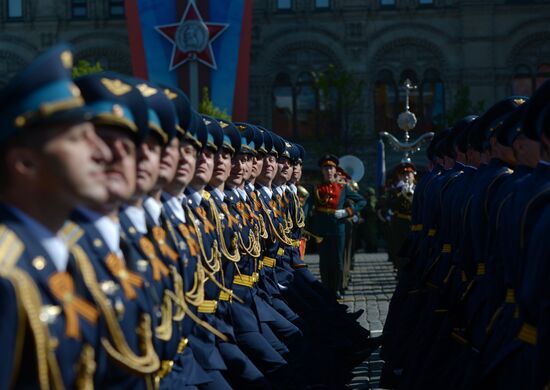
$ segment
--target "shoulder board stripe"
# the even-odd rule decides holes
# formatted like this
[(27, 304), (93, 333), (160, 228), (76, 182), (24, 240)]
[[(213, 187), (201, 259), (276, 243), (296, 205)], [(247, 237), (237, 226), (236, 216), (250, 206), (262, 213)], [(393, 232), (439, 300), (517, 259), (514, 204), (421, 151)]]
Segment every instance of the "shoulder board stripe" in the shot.
[(84, 233), (83, 229), (76, 224), (70, 221), (67, 221), (61, 231), (61, 234), (67, 243), (69, 247), (73, 246), (81, 238)]
[(11, 270), (23, 252), (25, 247), (23, 243), (17, 236), (17, 235), (4, 225), (0, 225), (0, 274), (2, 274), (11, 271)]

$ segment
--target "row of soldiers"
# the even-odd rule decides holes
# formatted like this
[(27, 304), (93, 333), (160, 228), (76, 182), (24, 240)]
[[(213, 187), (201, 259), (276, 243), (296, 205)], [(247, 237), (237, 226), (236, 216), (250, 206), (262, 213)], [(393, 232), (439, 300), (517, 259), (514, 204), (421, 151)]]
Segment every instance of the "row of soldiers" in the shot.
[(343, 388), (352, 368), (367, 357), (373, 347), (368, 332), (356, 322), (360, 312), (351, 313), (310, 273), (299, 252), (304, 216), (297, 194), (305, 150), (299, 145), (290, 143), (268, 130), (245, 123), (234, 123), (197, 114), (181, 90), (114, 73), (97, 73), (71, 80), (72, 52), (62, 44), (42, 54), (0, 91), (0, 362), (0, 388), (203, 389), (273, 389)]
[(468, 116), (460, 120), (451, 128), (436, 135), (427, 151), (431, 171), (419, 179), (413, 199), (410, 233), (399, 253), (409, 261), (399, 274), (398, 286), (392, 299), (384, 332), (382, 356), (385, 361), (382, 383), (385, 387), (424, 389), (537, 389), (548, 388), (550, 381), (550, 307), (549, 303), (550, 247), (547, 237), (550, 219), (550, 80), (538, 88), (532, 97), (512, 96), (496, 103), (480, 116)]

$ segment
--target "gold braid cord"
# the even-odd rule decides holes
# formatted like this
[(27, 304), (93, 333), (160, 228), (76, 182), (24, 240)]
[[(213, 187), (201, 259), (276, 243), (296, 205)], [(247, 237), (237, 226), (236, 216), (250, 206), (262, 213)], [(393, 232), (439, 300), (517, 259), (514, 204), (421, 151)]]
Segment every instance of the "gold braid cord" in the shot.
[(282, 243), (291, 247), (292, 243), (291, 239), (286, 236), (285, 230), (282, 224), (279, 224), (280, 231), (275, 227), (273, 221), (271, 217), (272, 210), (270, 210), (266, 207), (264, 203), (262, 201), (262, 207), (264, 212), (267, 217), (269, 223), (270, 229), (274, 237)]
[(91, 345), (87, 344), (83, 346), (83, 347), (77, 368), (77, 372), (76, 383), (75, 388), (82, 390), (94, 390), (94, 385), (93, 379), (96, 368), (95, 355), (94, 349)]
[(50, 336), (48, 328), (39, 319), (41, 304), (40, 292), (30, 276), (25, 272), (17, 268), (12, 268), (7, 272), (2, 274), (14, 287), (16, 294), (18, 305), (22, 308), (24, 315), (28, 321), (29, 327), (33, 335), (36, 355), (38, 380), (39, 386), (41, 390), (60, 389), (64, 388), (58, 364), (54, 354), (50, 347)]
[(172, 300), (165, 290), (163, 297), (163, 301), (161, 307), (161, 320), (159, 325), (155, 329), (155, 335), (159, 340), (167, 341), (171, 339), (173, 330), (172, 326), (173, 314)]
[(305, 216), (302, 208), (296, 195), (291, 191), (291, 195), (292, 201), (294, 205), (294, 211), (295, 209), (294, 215), (296, 223), (295, 225), (299, 228), (303, 228), (305, 225)]
[[(185, 300), (195, 306), (199, 306), (204, 300), (204, 285), (206, 281), (204, 269), (199, 261), (197, 259), (196, 268), (194, 275), (193, 285), (186, 293), (183, 278), (179, 273), (176, 268), (172, 266), (172, 277), (174, 281), (175, 291), (177, 298), (182, 301)], [(166, 225), (168, 231), (176, 245), (179, 241), (176, 234), (175, 230), (169, 221)], [(185, 312), (181, 306), (182, 305), (177, 305), (176, 310), (175, 320), (183, 319)], [(187, 218), (193, 221), (192, 217), (186, 206), (186, 210), (188, 213)]]
[[(95, 271), (86, 254), (82, 248), (76, 245), (71, 247), (71, 251), (75, 258), (80, 272), (86, 285), (91, 293), (105, 320), (113, 343), (106, 338), (102, 338), (101, 342), (107, 353), (111, 358), (133, 372), (142, 375), (152, 374), (159, 369), (160, 365), (159, 359), (154, 349), (152, 342), (151, 320), (149, 314), (143, 314), (140, 326), (141, 346), (144, 352), (142, 356), (136, 355), (128, 345), (123, 331), (118, 323), (116, 315), (110, 302), (99, 287)], [(145, 329), (149, 327), (148, 331)]]
[[(228, 260), (235, 263), (240, 260), (240, 254), (238, 250), (237, 244), (237, 239), (236, 235), (232, 238), (231, 247), (234, 249), (232, 254), (227, 247), (225, 239), (223, 232), (223, 228), (219, 212), (215, 203), (211, 197), (208, 201), (209, 202), (217, 233), (218, 233), (220, 246), (220, 250), (223, 256)], [(226, 218), (230, 218), (227, 215)]]
[(201, 320), (188, 306), (185, 300), (181, 300), (173, 294), (170, 290), (168, 293), (173, 296), (171, 297), (177, 305), (181, 306), (188, 316), (196, 323), (216, 336), (223, 341), (228, 341), (228, 337), (208, 323), (208, 322)]
[(211, 272), (218, 272), (221, 267), (220, 255), (218, 249), (218, 243), (216, 239), (213, 244), (211, 249), (211, 253), (210, 257), (207, 256), (202, 237), (201, 231), (196, 224), (194, 216), (190, 210), (186, 208), (188, 212), (188, 218), (190, 221), (192, 226), (195, 231), (201, 252), (202, 255), (201, 260), (202, 263), (207, 270)]

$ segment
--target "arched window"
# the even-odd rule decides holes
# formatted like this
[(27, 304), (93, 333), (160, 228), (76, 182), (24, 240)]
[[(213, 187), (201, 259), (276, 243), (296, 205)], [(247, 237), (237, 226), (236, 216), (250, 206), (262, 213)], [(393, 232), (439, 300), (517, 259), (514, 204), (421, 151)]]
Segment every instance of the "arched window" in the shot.
[(7, 15), (8, 19), (18, 19), (23, 17), (23, 1), (21, 0), (7, 0)]
[(285, 73), (279, 73), (275, 80), (273, 88), (273, 102), (272, 117), (273, 127), (277, 132), (281, 132), (281, 135), (287, 135), (292, 133), (294, 113), (294, 93), (292, 83), (289, 75)]
[(297, 121), (297, 125), (295, 128), (294, 136), (298, 135), (307, 137), (314, 134), (315, 126), (315, 112), (317, 105), (317, 94), (314, 88), (314, 79), (311, 73), (307, 72), (303, 72), (298, 76), (296, 84), (296, 101)]
[(531, 71), (529, 67), (525, 65), (520, 65), (516, 67), (512, 84), (512, 95), (519, 95), (530, 96), (533, 91), (533, 79)]
[(397, 94), (396, 85), (392, 73), (388, 70), (383, 70), (378, 73), (376, 80), (374, 96), (375, 104), (375, 132), (384, 131), (397, 128), (395, 120), (396, 118)]
[(434, 128), (434, 124), (442, 124), (445, 104), (444, 103), (444, 87), (438, 72), (433, 69), (428, 69), (424, 74), (421, 87), (422, 109), (420, 114), (421, 118), (421, 128), (431, 132)]
[(417, 131), (432, 131), (443, 124), (443, 116), (445, 108), (445, 94), (443, 82), (437, 70), (433, 69), (427, 69), (420, 80), (413, 70), (404, 70), (400, 76), (399, 83), (396, 83), (391, 72), (387, 70), (380, 71), (377, 76), (374, 93), (375, 113), (375, 131), (398, 130), (397, 123), (397, 116), (404, 111), (406, 94), (404, 86), (405, 80), (409, 79), (417, 88), (410, 91), (409, 103), (410, 109), (416, 115), (418, 122), (416, 127)]

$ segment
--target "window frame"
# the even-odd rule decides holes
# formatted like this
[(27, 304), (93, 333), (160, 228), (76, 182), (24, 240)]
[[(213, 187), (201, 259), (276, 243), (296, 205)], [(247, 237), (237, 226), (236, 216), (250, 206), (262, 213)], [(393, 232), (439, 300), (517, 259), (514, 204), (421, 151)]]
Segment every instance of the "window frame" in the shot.
[(283, 0), (275, 0), (275, 8), (276, 12), (281, 13), (285, 13), (292, 12), (294, 7), (294, 1), (292, 0), (288, 0), (289, 5), (287, 6), (289, 7), (280, 7), (280, 1), (285, 1)]
[(321, 0), (313, 0), (313, 4), (315, 11), (326, 11), (331, 9), (332, 8), (332, 4), (331, 0), (326, 0), (326, 5), (322, 5), (320, 6), (316, 3)]
[[(126, 17), (125, 6), (125, 1), (123, 0), (108, 0), (107, 4), (108, 8), (107, 10), (108, 14), (109, 19), (123, 19)], [(112, 12), (114, 7), (118, 7), (116, 6), (121, 6), (123, 12), (120, 14), (116, 14)]]
[[(25, 4), (24, 0), (7, 0), (5, 4), (6, 18), (7, 21), (21, 21), (24, 17), (25, 11), (24, 13)], [(21, 13), (17, 16), (10, 16), (10, 1), (18, 1), (20, 4)]]
[[(88, 19), (88, 0), (70, 0), (70, 5), (71, 19), (79, 20)], [(85, 11), (84, 15), (76, 15), (74, 10), (78, 8), (81, 8), (85, 10)]]

